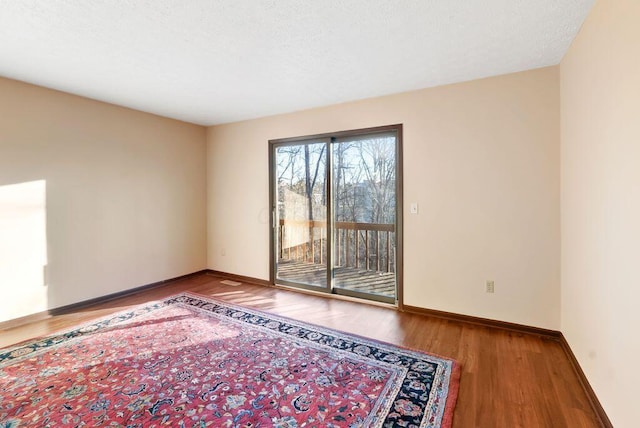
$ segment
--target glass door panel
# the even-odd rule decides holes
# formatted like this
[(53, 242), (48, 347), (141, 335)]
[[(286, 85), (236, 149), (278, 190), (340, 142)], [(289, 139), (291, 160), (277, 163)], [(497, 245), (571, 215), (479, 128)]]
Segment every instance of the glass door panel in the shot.
[(396, 271), (396, 192), (397, 148), (395, 131), (336, 139), (332, 145), (332, 162), (333, 264), (332, 268), (333, 288), (338, 293), (382, 301), (395, 302), (397, 290)]
[(314, 141), (276, 145), (273, 154), (274, 158), (273, 163), (275, 178), (275, 206), (274, 210), (275, 228), (275, 272), (278, 282), (311, 288), (328, 289), (327, 258), (327, 162), (328, 141)]

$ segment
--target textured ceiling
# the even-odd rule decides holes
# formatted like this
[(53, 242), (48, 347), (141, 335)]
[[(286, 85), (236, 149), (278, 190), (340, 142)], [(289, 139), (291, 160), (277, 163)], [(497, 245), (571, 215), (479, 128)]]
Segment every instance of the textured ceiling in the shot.
[(557, 64), (561, 60), (595, 0), (55, 0), (0, 0), (0, 76), (7, 77), (202, 125), (218, 124), (513, 72)]

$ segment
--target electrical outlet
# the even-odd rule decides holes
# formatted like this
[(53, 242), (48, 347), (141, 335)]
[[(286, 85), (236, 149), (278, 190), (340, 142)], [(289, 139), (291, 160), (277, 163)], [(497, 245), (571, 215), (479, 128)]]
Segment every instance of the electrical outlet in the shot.
[(227, 252), (226, 254), (226, 250), (227, 249), (223, 248), (221, 250), (221, 256), (226, 256)]
[(494, 293), (495, 289), (495, 285), (493, 280), (487, 280), (486, 283), (486, 292), (489, 293)]

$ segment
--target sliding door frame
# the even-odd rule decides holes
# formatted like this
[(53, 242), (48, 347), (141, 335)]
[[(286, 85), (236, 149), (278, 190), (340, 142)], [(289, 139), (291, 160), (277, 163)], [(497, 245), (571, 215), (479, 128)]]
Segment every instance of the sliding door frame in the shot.
[[(332, 293), (331, 286), (332, 273), (330, 267), (330, 262), (332, 255), (332, 237), (329, 232), (333, 226), (330, 211), (331, 204), (327, 204), (325, 213), (327, 225), (325, 241), (326, 249), (325, 247), (327, 273), (324, 287), (290, 281), (276, 278), (277, 254), (275, 250), (276, 232), (278, 226), (278, 222), (276, 213), (278, 209), (275, 199), (275, 188), (276, 182), (275, 178), (276, 166), (275, 152), (278, 147), (282, 147), (316, 143), (325, 143), (327, 148), (326, 154), (327, 160), (331, 154), (331, 138), (324, 135), (308, 136), (296, 138), (290, 138), (275, 140), (269, 140), (269, 186), (270, 220), (270, 283), (276, 286), (276, 279), (278, 284), (320, 292)], [(332, 196), (331, 187), (331, 179), (329, 168), (330, 162), (325, 161), (326, 189), (327, 201)]]
[[(333, 207), (333, 202), (327, 203), (326, 221), (328, 226), (326, 234), (327, 274), (327, 279), (325, 287), (321, 287), (291, 282), (276, 278), (277, 260), (277, 254), (275, 248), (277, 226), (277, 204), (275, 200), (275, 172), (276, 164), (275, 153), (277, 147), (324, 141), (327, 145), (325, 168), (327, 184), (327, 201), (333, 201), (333, 190), (331, 164), (332, 148), (333, 144), (337, 139), (367, 134), (372, 134), (392, 131), (396, 133), (396, 171), (395, 175), (396, 181), (395, 189), (396, 193), (395, 215), (396, 219), (396, 247), (395, 264), (396, 288), (395, 305), (399, 310), (403, 310), (403, 159), (402, 155), (403, 133), (403, 124), (399, 124), (296, 137), (269, 140), (268, 148), (269, 168), (269, 204), (270, 208), (269, 239), (270, 281), (271, 285), (280, 285), (316, 291), (329, 294), (356, 295), (355, 297), (366, 298), (358, 293), (350, 293), (343, 290), (336, 292), (332, 289), (333, 261), (333, 232), (334, 228)], [(378, 300), (374, 298), (368, 300)]]

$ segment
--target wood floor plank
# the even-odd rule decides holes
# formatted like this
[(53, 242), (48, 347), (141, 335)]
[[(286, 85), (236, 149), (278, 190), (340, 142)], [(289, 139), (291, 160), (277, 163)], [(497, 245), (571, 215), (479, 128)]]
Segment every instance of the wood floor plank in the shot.
[(459, 428), (488, 427), (522, 427), (526, 428), (563, 427), (592, 428), (600, 425), (559, 342), (537, 336), (450, 320), (402, 312), (388, 308), (316, 296), (293, 291), (244, 283), (236, 287), (219, 283), (224, 278), (201, 274), (128, 296), (0, 331), (0, 347), (54, 332), (150, 301), (164, 298), (182, 291), (190, 291), (229, 302), (368, 337), (406, 347), (453, 358), (459, 361), (462, 367), (459, 397), (452, 426)]

